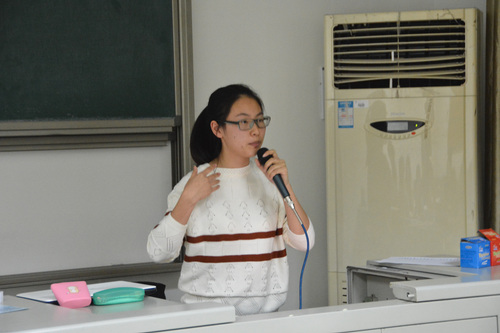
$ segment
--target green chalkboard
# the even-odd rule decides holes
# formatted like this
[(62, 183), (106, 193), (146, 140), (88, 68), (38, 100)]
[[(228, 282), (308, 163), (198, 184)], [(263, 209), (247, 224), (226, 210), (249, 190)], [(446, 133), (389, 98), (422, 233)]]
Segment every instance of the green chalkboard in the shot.
[(175, 95), (173, 45), (172, 0), (0, 0), (0, 121), (93, 120), (153, 118), (175, 116)]

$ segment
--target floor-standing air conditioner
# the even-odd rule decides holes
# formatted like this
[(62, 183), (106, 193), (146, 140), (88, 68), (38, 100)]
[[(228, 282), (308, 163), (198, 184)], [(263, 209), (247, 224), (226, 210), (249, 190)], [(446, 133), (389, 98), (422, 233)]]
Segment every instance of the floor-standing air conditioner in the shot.
[(325, 79), (328, 233), (330, 304), (346, 303), (346, 266), (365, 265), (367, 260), (398, 256), (459, 255), (460, 238), (476, 234), (479, 220), (477, 150), (478, 72), (477, 68), (478, 12), (473, 9), (339, 15), (325, 16)]

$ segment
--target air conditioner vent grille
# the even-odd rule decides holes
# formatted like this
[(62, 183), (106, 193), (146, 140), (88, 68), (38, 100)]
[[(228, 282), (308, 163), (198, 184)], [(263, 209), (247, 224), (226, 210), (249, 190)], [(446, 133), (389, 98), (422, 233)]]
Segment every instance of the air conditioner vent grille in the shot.
[(338, 89), (386, 88), (406, 87), (459, 86), (465, 83), (465, 23), (461, 20), (431, 20), (427, 21), (407, 21), (376, 23), (342, 24), (334, 27), (333, 38), (334, 85)]

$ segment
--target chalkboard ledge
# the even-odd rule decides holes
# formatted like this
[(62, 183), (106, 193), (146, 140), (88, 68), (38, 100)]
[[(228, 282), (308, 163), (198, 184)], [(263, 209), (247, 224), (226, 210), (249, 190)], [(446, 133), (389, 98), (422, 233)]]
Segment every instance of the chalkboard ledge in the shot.
[(84, 280), (86, 281), (104, 279), (117, 279), (129, 276), (179, 272), (182, 264), (178, 262), (166, 264), (148, 263), (129, 264), (109, 266), (84, 268), (55, 271), (41, 272), (0, 276), (0, 290), (11, 288), (16, 288), (36, 285), (49, 284), (57, 282), (76, 280)]
[(65, 149), (110, 148), (157, 146), (166, 145), (168, 141), (174, 141), (176, 130), (182, 123), (180, 115), (175, 117), (115, 120), (88, 120), (66, 121), (0, 121), (0, 151), (54, 150)]

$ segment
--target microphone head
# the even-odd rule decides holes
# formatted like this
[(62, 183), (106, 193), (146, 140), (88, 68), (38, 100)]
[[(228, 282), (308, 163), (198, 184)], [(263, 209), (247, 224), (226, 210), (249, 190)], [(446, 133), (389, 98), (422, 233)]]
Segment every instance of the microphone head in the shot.
[(271, 154), (270, 156), (263, 157), (263, 155), (268, 149), (264, 147), (262, 147), (257, 151), (257, 155), (259, 162), (263, 167), (267, 161), (271, 158)]

